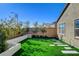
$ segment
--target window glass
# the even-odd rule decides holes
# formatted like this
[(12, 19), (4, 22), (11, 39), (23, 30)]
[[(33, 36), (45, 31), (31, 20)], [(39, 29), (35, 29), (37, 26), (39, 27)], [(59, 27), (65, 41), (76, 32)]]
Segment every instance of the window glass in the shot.
[(75, 36), (79, 36), (79, 19), (75, 20), (75, 24), (74, 22), (75, 26)]
[(79, 19), (78, 19), (76, 20), (75, 21), (75, 28), (79, 28)]
[(65, 24), (63, 23), (59, 25), (59, 33), (60, 33), (64, 34), (65, 26)]

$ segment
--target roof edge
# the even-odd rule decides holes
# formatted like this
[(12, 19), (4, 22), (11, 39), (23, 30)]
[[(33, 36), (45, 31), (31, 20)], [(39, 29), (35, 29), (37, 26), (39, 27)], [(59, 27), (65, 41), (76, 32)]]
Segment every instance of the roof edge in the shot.
[(64, 9), (61, 13), (57, 21), (56, 22), (57, 24), (58, 22), (64, 13), (67, 9), (70, 4), (71, 3), (67, 3)]

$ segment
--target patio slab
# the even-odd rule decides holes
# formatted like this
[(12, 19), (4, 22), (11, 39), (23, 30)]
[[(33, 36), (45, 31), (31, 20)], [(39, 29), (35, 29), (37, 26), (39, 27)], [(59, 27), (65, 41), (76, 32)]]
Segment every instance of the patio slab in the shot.
[(65, 44), (59, 41), (56, 42), (53, 43), (59, 45), (61, 44)]
[(51, 44), (48, 46), (56, 46), (52, 44)]
[(70, 47), (63, 47), (66, 49), (73, 49)]
[(61, 45), (59, 44), (63, 45), (63, 43), (53, 43), (59, 45)]
[(62, 44), (60, 44), (58, 45), (56, 46), (68, 46), (70, 45)]
[(64, 54), (79, 54), (79, 52), (75, 50), (62, 50), (61, 52)]

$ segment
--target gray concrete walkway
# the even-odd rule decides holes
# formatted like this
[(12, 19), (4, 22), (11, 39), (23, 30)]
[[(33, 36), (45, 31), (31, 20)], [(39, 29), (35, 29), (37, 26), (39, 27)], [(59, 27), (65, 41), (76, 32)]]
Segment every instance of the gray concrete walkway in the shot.
[(8, 45), (6, 51), (2, 52), (0, 55), (1, 56), (10, 56), (14, 54), (16, 52), (21, 48), (21, 44), (18, 42), (20, 42), (26, 39), (26, 38), (30, 38), (32, 36), (30, 35), (23, 35), (25, 36), (21, 36), (13, 39), (7, 40)]
[(21, 36), (13, 39), (7, 40), (7, 43), (14, 43), (12, 44), (17, 43), (18, 43), (22, 41), (27, 38), (28, 38), (28, 35), (23, 35), (25, 36)]

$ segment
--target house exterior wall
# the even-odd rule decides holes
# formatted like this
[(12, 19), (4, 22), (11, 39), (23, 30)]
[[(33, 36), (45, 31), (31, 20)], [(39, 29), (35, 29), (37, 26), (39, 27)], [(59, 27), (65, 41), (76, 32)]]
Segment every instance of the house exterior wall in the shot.
[(74, 35), (74, 20), (79, 19), (79, 4), (71, 3), (73, 4), (70, 4), (60, 19), (57, 24), (57, 33), (59, 38), (61, 39), (62, 34), (59, 33), (59, 24), (64, 23), (65, 23), (65, 32), (62, 38), (62, 40), (71, 45), (75, 47), (79, 48), (79, 39), (76, 39)]

